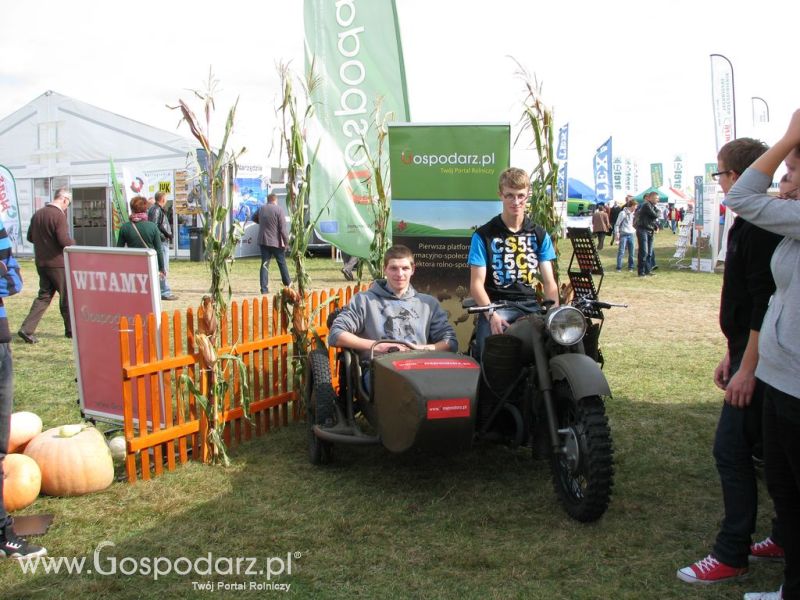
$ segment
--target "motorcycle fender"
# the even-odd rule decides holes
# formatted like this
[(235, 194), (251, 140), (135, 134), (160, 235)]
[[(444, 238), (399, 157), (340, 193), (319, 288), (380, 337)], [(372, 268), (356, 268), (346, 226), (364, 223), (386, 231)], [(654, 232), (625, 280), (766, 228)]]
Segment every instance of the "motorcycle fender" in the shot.
[(549, 362), (553, 381), (566, 380), (573, 393), (573, 397), (578, 399), (590, 396), (610, 396), (611, 392), (607, 380), (596, 362), (591, 358), (583, 354), (562, 354), (551, 358)]

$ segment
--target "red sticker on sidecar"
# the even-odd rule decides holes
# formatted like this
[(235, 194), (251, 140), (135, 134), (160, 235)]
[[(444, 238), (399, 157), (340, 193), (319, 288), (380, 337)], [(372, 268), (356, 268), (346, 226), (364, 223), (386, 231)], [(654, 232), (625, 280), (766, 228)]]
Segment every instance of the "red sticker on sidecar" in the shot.
[(415, 358), (413, 359), (400, 359), (392, 362), (393, 366), (398, 370), (414, 370), (437, 369), (478, 369), (479, 365), (474, 360), (466, 358)]
[(427, 403), (427, 420), (435, 419), (456, 418), (470, 417), (470, 398), (457, 398), (455, 399), (449, 399), (429, 400)]

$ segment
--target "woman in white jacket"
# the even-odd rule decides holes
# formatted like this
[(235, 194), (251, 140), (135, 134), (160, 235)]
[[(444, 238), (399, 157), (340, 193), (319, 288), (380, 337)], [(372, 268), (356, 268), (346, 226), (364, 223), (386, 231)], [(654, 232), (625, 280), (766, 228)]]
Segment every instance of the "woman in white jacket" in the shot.
[(778, 518), (786, 537), (783, 541), (785, 553), (784, 583), (781, 592), (746, 594), (745, 600), (768, 599), (800, 599), (800, 202), (782, 200), (770, 196), (766, 192), (779, 165), (785, 161), (790, 181), (800, 188), (800, 109), (794, 113), (784, 136), (745, 171), (731, 189), (725, 203), (746, 220), (766, 230), (785, 236), (775, 250), (771, 262), (776, 289), (762, 324), (759, 339), (759, 359), (755, 375), (765, 383), (763, 424), (765, 471), (769, 493), (773, 499)]

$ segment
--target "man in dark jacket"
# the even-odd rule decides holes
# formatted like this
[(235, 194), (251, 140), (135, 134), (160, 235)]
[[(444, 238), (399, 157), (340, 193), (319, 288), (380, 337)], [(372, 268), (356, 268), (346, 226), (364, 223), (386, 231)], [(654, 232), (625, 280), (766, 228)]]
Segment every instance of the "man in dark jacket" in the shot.
[(269, 294), (268, 269), (270, 260), (274, 256), (278, 264), (283, 285), (288, 287), (291, 283), (291, 279), (285, 259), (285, 249), (289, 240), (289, 234), (286, 219), (286, 214), (282, 207), (277, 203), (277, 195), (269, 194), (266, 202), (253, 216), (253, 221), (259, 224), (258, 242), (260, 247), (262, 261), (260, 271), (260, 288), (261, 294)]
[[(770, 537), (753, 544), (751, 537), (755, 530), (757, 515), (757, 482), (752, 456), (761, 454), (762, 427), (763, 383), (756, 379), (755, 370), (759, 360), (758, 347), (759, 331), (776, 285), (769, 266), (773, 252), (782, 238), (750, 223), (737, 216), (728, 236), (719, 314), (720, 325), (727, 342), (727, 351), (714, 372), (714, 383), (726, 392), (714, 439), (713, 453), (722, 488), (724, 516), (711, 553), (701, 560), (678, 571), (677, 576), (685, 582), (706, 584), (738, 579), (747, 573), (749, 561), (782, 559), (784, 555), (778, 522), (774, 521)], [(768, 148), (763, 142), (750, 138), (740, 138), (723, 145), (718, 154), (718, 172), (713, 175), (726, 195), (738, 178)]]
[(638, 255), (637, 268), (639, 277), (652, 276), (655, 265), (653, 246), (654, 233), (658, 227), (658, 221), (660, 214), (656, 205), (658, 201), (658, 193), (654, 191), (645, 195), (644, 199), (637, 211), (637, 216), (635, 219), (635, 225), (638, 247)]
[(155, 194), (154, 202), (148, 209), (147, 213), (149, 222), (154, 223), (159, 230), (164, 268), (164, 276), (160, 278), (160, 291), (162, 300), (177, 300), (177, 296), (173, 294), (167, 280), (167, 276), (169, 269), (169, 261), (170, 243), (173, 238), (172, 228), (164, 209), (167, 201), (166, 194), (160, 191)]
[(27, 240), (34, 245), (35, 262), (39, 278), (39, 292), (17, 334), (27, 343), (35, 343), (39, 340), (34, 335), (39, 322), (50, 304), (57, 291), (59, 295), (59, 306), (65, 329), (65, 337), (72, 338), (72, 331), (69, 310), (63, 251), (66, 246), (74, 245), (74, 240), (69, 236), (66, 212), (72, 198), (68, 188), (61, 188), (56, 191), (53, 201), (34, 213), (27, 234)]

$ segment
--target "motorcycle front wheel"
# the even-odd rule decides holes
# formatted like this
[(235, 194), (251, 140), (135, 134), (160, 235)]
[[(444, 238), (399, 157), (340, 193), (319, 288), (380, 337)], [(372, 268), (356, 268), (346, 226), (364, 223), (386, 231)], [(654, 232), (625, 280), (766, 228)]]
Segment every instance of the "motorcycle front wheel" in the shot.
[(313, 425), (328, 425), (333, 416), (333, 405), (337, 395), (332, 385), (328, 356), (326, 352), (316, 350), (309, 353), (307, 365), (308, 369), (304, 396), (306, 408), (309, 460), (313, 465), (327, 464), (333, 461), (333, 444), (317, 437), (313, 431)]
[(582, 522), (592, 522), (600, 518), (607, 511), (613, 485), (613, 451), (611, 435), (602, 398), (595, 396), (575, 399), (569, 386), (564, 380), (556, 384), (554, 391), (554, 402), (559, 430), (564, 452), (551, 455), (551, 467), (555, 491), (566, 512), (573, 518)]

